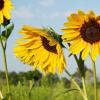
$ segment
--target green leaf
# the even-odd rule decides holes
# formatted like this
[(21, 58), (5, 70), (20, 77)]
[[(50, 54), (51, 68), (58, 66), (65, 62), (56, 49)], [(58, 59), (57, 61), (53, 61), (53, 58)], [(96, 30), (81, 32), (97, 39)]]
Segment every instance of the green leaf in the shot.
[(13, 24), (7, 27), (6, 28), (3, 32), (2, 30), (1, 38), (4, 40), (8, 39), (12, 32), (14, 28), (14, 24), (12, 23)]
[(54, 100), (54, 98), (58, 97), (64, 94), (74, 91), (80, 91), (77, 89), (68, 89), (64, 91), (48, 99), (49, 100)]

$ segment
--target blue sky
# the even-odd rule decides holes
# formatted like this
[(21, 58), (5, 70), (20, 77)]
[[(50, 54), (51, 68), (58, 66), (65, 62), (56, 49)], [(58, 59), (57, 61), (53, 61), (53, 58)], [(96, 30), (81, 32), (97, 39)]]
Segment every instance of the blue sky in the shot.
[[(15, 26), (15, 28), (13, 32), (8, 41), (7, 52), (7, 59), (8, 67), (9, 71), (17, 71), (15, 72), (31, 70), (31, 67), (27, 65), (23, 65), (18, 59), (17, 60), (13, 53), (13, 49), (16, 43), (15, 42), (17, 39), (21, 37), (18, 33), (22, 26), (23, 25), (25, 24), (33, 26), (41, 27), (46, 26), (44, 27), (49, 27), (49, 26), (54, 28), (57, 33), (61, 34), (63, 33), (59, 30), (63, 27), (63, 24), (66, 20), (67, 16), (71, 14), (69, 13), (75, 12), (80, 9), (86, 12), (90, 10), (94, 10), (98, 15), (100, 11), (100, 1), (98, 0), (12, 0), (14, 7), (13, 11), (12, 12), (12, 21), (14, 22)], [(72, 73), (76, 70), (76, 66), (77, 66), (72, 56), (71, 58), (66, 57), (67, 59), (68, 66), (68, 70)], [(96, 64), (97, 66), (97, 75), (100, 76), (100, 66), (99, 68), (100, 62), (100, 57), (98, 57), (97, 60)], [(89, 58), (87, 58), (86, 63), (89, 68), (91, 68), (91, 63)], [(3, 69), (3, 66), (2, 59), (0, 59), (0, 69)], [(65, 51), (65, 56), (67, 56), (69, 54), (68, 51)], [(1, 53), (0, 55), (2, 56)]]

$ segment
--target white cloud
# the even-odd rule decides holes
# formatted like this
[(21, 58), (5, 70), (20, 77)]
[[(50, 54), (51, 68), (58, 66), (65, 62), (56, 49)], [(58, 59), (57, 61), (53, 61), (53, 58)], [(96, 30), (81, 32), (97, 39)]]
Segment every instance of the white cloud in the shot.
[(50, 15), (52, 16), (48, 16), (52, 19), (56, 19), (61, 18), (65, 18), (71, 14), (71, 12), (70, 11), (66, 12), (67, 11), (63, 12), (55, 12)]
[(45, 7), (48, 7), (54, 5), (56, 0), (40, 0), (39, 4)]
[(70, 14), (74, 13), (72, 12), (77, 12), (75, 11), (64, 11), (62, 12), (54, 12), (50, 15), (52, 16), (48, 16), (52, 19), (63, 18), (68, 18), (66, 17), (70, 16)]
[(58, 18), (65, 17), (66, 16), (66, 12), (57, 12), (53, 13), (51, 17), (54, 18)]
[(33, 18), (33, 14), (30, 7), (20, 7), (16, 9), (15, 9), (13, 13), (13, 17), (15, 18), (19, 18), (28, 19)]

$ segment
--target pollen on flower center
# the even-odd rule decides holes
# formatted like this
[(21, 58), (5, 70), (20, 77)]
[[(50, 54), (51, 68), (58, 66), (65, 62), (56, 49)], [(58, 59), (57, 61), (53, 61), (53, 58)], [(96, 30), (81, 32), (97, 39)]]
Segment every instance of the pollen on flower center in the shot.
[(2, 10), (4, 6), (4, 0), (0, 0), (0, 10)]
[(45, 37), (41, 36), (42, 43), (45, 49), (56, 54), (57, 54), (56, 45), (52, 46), (49, 45), (49, 39), (48, 41)]
[(80, 31), (82, 38), (87, 42), (92, 43), (90, 44), (100, 41), (100, 25), (95, 19), (91, 19), (87, 22), (84, 22), (84, 23), (81, 28)]

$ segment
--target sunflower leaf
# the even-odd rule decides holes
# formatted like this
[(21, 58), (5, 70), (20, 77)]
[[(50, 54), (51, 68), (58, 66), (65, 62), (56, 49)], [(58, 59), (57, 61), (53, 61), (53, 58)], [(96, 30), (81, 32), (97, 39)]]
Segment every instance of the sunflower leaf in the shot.
[(58, 97), (64, 94), (74, 91), (80, 91), (77, 89), (68, 89), (64, 91), (46, 100), (54, 100), (54, 98)]
[(2, 32), (1, 36), (3, 40), (4, 40), (8, 39), (12, 32), (14, 28), (14, 24), (12, 23), (13, 24), (9, 26), (3, 31)]

